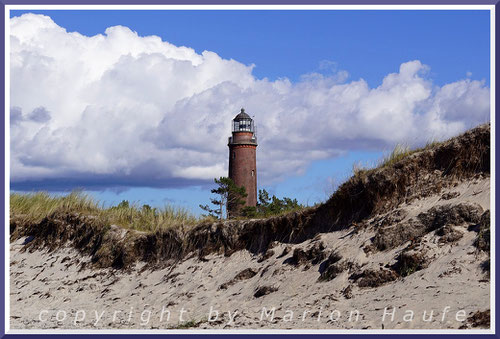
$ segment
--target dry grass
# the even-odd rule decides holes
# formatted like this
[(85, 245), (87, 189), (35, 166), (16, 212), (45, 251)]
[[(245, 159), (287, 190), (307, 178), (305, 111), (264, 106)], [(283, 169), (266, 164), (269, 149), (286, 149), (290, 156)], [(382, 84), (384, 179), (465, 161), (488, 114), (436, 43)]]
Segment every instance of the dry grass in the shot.
[(151, 232), (172, 228), (178, 228), (185, 229), (193, 226), (202, 221), (185, 208), (171, 206), (167, 205), (162, 208), (151, 208), (148, 206), (124, 205), (122, 204), (108, 208), (104, 208), (102, 204), (83, 192), (75, 191), (65, 196), (54, 196), (44, 192), (40, 192), (24, 194), (16, 193), (11, 193), (10, 198), (10, 216), (15, 216), (31, 223), (39, 223), (45, 218), (57, 212), (68, 212), (94, 216), (104, 223), (109, 225), (113, 224), (121, 226), (125, 228)]
[(352, 167), (352, 171), (353, 177), (358, 177), (373, 172), (378, 169), (391, 166), (405, 158), (413, 153), (429, 148), (439, 144), (435, 142), (429, 142), (425, 147), (417, 149), (411, 150), (409, 146), (405, 144), (397, 144), (391, 152), (385, 155), (380, 159), (372, 163), (363, 163), (359, 161), (353, 163)]
[(378, 169), (391, 166), (412, 154), (422, 151), (431, 149), (437, 147), (443, 143), (434, 139), (427, 142), (425, 146), (413, 149), (412, 149), (406, 144), (396, 144), (394, 148), (390, 153), (386, 154), (379, 160), (372, 164), (367, 163), (355, 162), (352, 167), (352, 173), (354, 177), (371, 172)]
[(402, 144), (397, 144), (391, 153), (383, 157), (378, 167), (381, 167), (390, 166), (401, 160), (414, 152), (418, 151), (416, 150), (412, 151), (408, 145)]
[[(354, 177), (358, 176), (366, 172), (370, 169), (369, 166), (364, 165), (359, 161), (357, 161), (353, 163), (352, 168), (352, 172)], [(336, 191), (332, 192), (335, 193), (335, 192)], [(338, 187), (337, 188), (338, 190)]]

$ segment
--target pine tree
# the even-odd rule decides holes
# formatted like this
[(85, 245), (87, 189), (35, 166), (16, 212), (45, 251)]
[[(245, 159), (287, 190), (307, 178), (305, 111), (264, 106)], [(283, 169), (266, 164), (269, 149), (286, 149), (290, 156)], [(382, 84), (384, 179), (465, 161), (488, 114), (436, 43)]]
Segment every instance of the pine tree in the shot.
[(244, 199), (247, 195), (245, 186), (237, 187), (231, 178), (225, 177), (220, 177), (219, 179), (215, 178), (214, 180), (218, 187), (211, 190), (211, 193), (215, 194), (219, 197), (210, 199), (211, 203), (217, 207), (213, 209), (208, 205), (200, 205), (200, 208), (209, 213), (208, 215), (222, 220), (224, 217), (224, 211), (227, 219), (239, 216), (241, 208), (245, 203)]

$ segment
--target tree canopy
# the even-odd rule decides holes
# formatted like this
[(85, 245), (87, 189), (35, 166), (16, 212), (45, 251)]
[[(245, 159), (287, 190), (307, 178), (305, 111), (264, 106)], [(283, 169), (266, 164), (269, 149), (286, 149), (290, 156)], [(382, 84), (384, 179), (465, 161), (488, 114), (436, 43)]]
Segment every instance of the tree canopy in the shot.
[(227, 219), (240, 216), (242, 215), (242, 208), (245, 203), (244, 199), (247, 195), (246, 190), (244, 186), (237, 187), (233, 180), (227, 177), (220, 177), (219, 179), (215, 178), (214, 180), (218, 187), (211, 190), (211, 193), (216, 194), (218, 198), (211, 198), (210, 201), (216, 207), (212, 209), (209, 205), (200, 205), (200, 208), (209, 213), (208, 215), (222, 220), (225, 216)]

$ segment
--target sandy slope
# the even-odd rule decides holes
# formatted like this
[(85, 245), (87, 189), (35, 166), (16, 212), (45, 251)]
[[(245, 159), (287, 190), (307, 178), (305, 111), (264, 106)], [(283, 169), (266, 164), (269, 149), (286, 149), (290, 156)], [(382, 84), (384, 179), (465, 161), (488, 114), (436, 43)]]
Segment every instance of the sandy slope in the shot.
[[(108, 269), (90, 270), (81, 265), (90, 260), (71, 248), (63, 248), (50, 253), (43, 251), (23, 252), (23, 242), (31, 239), (21, 239), (11, 245), (10, 303), (12, 328), (169, 328), (173, 327), (220, 328), (265, 328), (294, 329), (311, 328), (334, 329), (429, 328), (433, 329), (471, 327), (465, 319), (475, 312), (490, 310), (490, 281), (479, 265), (488, 257), (473, 246), (477, 232), (463, 225), (454, 227), (464, 236), (456, 242), (440, 242), (440, 237), (434, 231), (427, 234), (418, 242), (417, 249), (427, 257), (427, 267), (414, 273), (372, 288), (359, 286), (351, 277), (353, 272), (371, 269), (377, 270), (392, 265), (407, 243), (389, 250), (365, 253), (364, 249), (374, 234), (374, 228), (369, 226), (355, 232), (353, 228), (319, 235), (313, 239), (295, 245), (276, 243), (268, 258), (254, 255), (244, 250), (227, 257), (220, 255), (211, 255), (201, 259), (194, 257), (180, 262), (174, 267), (152, 271), (139, 264), (128, 272)], [(488, 177), (460, 183), (458, 186), (398, 208), (408, 212), (403, 222), (440, 204), (478, 203), (484, 211), (490, 208), (490, 182)], [(331, 281), (318, 281), (321, 263), (306, 262), (298, 265), (288, 264), (295, 248), (307, 249), (324, 243), (326, 254), (335, 249), (350, 266)], [(209, 321), (210, 307), (220, 313), (217, 321)], [(220, 288), (245, 269), (251, 269), (225, 288)], [(459, 192), (458, 196), (445, 200), (442, 195), (448, 192)], [(256, 298), (256, 291), (265, 286), (269, 293)], [(269, 311), (275, 308), (274, 318), (263, 316), (263, 308)], [(383, 322), (384, 309), (390, 312), (395, 308), (394, 321), (389, 313)], [(424, 311), (427, 319), (433, 311), (431, 321), (423, 321)], [(412, 319), (409, 310), (415, 312)]]

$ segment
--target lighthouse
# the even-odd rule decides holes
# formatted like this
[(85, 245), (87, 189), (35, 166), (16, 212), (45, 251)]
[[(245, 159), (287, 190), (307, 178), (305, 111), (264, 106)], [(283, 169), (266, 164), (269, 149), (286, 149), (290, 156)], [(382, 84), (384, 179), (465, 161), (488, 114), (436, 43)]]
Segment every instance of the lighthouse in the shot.
[[(242, 107), (240, 112), (232, 121), (232, 136), (230, 136), (228, 141), (229, 153), (229, 178), (238, 186), (244, 186), (246, 190), (247, 196), (245, 199), (245, 206), (256, 206), (257, 202), (257, 184), (256, 153), (257, 143), (254, 122)], [(232, 207), (228, 206), (230, 210)]]

